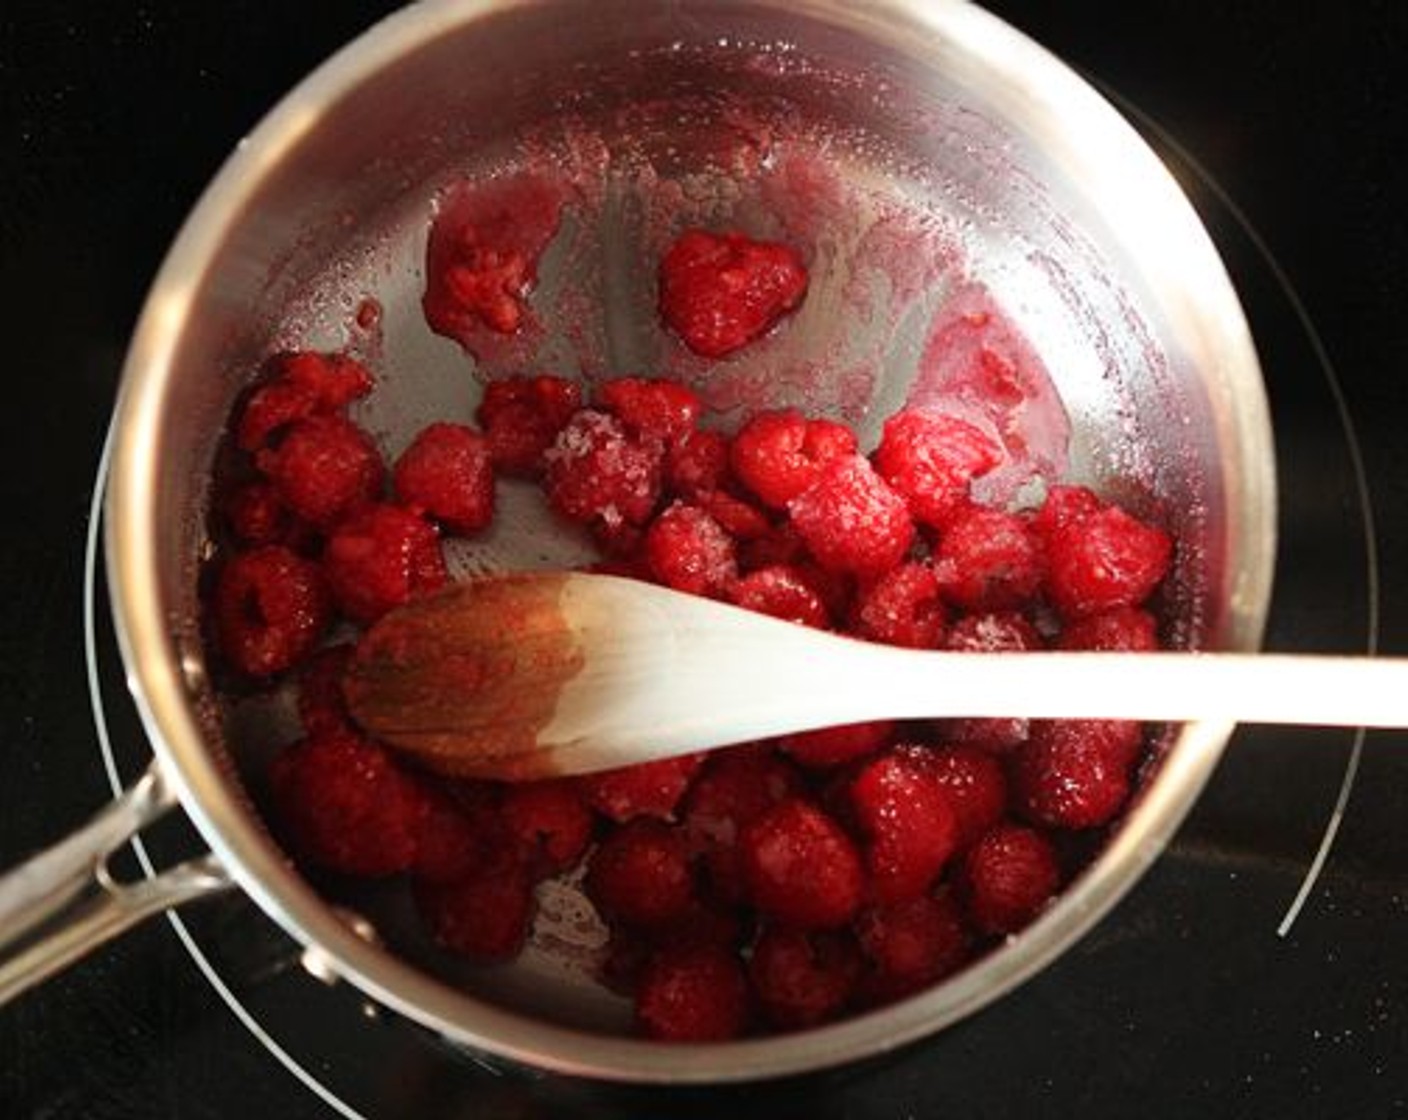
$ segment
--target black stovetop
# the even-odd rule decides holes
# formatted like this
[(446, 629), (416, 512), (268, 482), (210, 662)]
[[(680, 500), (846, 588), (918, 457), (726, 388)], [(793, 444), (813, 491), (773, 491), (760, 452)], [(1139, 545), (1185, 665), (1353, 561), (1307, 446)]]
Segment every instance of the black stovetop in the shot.
[[(1242, 730), (1170, 851), (1110, 918), (1051, 969), (987, 1011), (940, 1036), (854, 1069), (742, 1090), (673, 1092), (615, 1089), (478, 1065), (396, 1021), (364, 1018), (355, 996), (279, 966), (283, 947), (248, 903), (230, 898), (178, 927), (160, 918), (0, 1013), (0, 1116), (41, 1118), (422, 1116), (506, 1117), (761, 1114), (777, 1117), (1268, 1116), (1380, 1117), (1408, 1110), (1408, 755), (1396, 736)], [(1408, 444), (1408, 159), (1408, 87), (1398, 75), (1408, 42), (1408, 7), (1386, 0), (1331, 5), (1087, 0), (1012, 2), (990, 5), (1087, 74), (1136, 119), (1173, 165), (1209, 224), (1242, 293), (1265, 367), (1277, 428), (1283, 492), (1282, 555), (1269, 641), (1276, 648), (1408, 652)], [(230, 0), (218, 6), (171, 0), (84, 5), (8, 0), (0, 16), (0, 300), (12, 336), (3, 374), (0, 579), (7, 604), (0, 629), (0, 863), (8, 864), (75, 825), (111, 795), (90, 706), (82, 610), (90, 498), (126, 338), (166, 245), (224, 155), (281, 93), (332, 50), (394, 5), (384, 0)], [(130, 779), (143, 757), (101, 627), (95, 655), (118, 769)], [(1338, 806), (1339, 834), (1302, 906), (1298, 896)]]

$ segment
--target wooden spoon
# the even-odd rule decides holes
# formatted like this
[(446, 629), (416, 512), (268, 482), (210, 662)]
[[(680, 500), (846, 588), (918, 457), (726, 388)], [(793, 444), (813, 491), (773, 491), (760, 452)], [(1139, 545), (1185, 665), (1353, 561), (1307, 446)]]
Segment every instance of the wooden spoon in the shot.
[(959, 717), (1096, 718), (1169, 721), (1201, 719), (1304, 725), (1408, 727), (1408, 659), (1269, 654), (1029, 652), (988, 654), (906, 650), (842, 637), (634, 580), (599, 575), (548, 573), (492, 577), (459, 584), (390, 612), (362, 637), (343, 684), (351, 713), (364, 730), (443, 773), (517, 780), (597, 770), (820, 727), (882, 718)]

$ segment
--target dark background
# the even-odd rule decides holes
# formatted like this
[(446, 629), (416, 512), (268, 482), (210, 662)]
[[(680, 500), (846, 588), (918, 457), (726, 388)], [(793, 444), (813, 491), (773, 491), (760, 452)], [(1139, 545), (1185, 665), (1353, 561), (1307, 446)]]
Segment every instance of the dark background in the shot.
[[(1386, 1116), (1408, 1109), (1408, 861), (1403, 834), (1405, 768), (1394, 736), (1371, 738), (1345, 827), (1320, 885), (1289, 939), (1273, 933), (1318, 838), (1348, 752), (1348, 736), (1248, 735), (1235, 745), (1203, 803), (1160, 865), (1108, 921), (1051, 971), (973, 1021), (882, 1063), (743, 1093), (669, 1094), (598, 1089), (450, 1060), (394, 1024), (346, 1042), (286, 975), (263, 1005), (313, 1069), (371, 1115), (555, 1116), (741, 1112), (787, 1116)], [(9, 343), (1, 367), (0, 445), (10, 465), (0, 476), (0, 588), (5, 604), (0, 640), (0, 859), (6, 864), (77, 824), (110, 794), (93, 742), (81, 631), (82, 558), (90, 495), (126, 339), (167, 242), (232, 145), (307, 70), (393, 5), (357, 0), (114, 3), (6, 2), (0, 10), (0, 294)], [(1284, 494), (1291, 519), (1272, 641), (1285, 647), (1364, 648), (1363, 614), (1367, 598), (1348, 460), (1319, 373), (1284, 369), (1314, 350), (1254, 241), (1265, 244), (1311, 319), (1358, 430), (1377, 523), (1382, 649), (1408, 653), (1408, 519), (1401, 515), (1408, 471), (1401, 428), (1408, 415), (1408, 175), (1407, 5), (1069, 0), (991, 5), (1152, 122), (1219, 185), (1223, 199), (1191, 170), (1184, 173), (1247, 297), (1277, 414), (1283, 475), (1303, 484)], [(251, 1038), (201, 977), (166, 922), (158, 920), (0, 1014), (0, 1118), (334, 1116)], [(342, 1069), (344, 1049), (371, 1057), (356, 1076)], [(1229, 220), (1228, 200), (1245, 215), (1256, 237)]]

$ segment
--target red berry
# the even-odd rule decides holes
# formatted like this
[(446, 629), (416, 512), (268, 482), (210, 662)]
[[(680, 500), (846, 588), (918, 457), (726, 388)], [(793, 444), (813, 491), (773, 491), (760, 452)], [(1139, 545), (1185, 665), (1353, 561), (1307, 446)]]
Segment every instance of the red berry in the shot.
[(658, 441), (637, 439), (627, 433), (620, 420), (608, 413), (585, 409), (575, 414), (543, 457), (545, 465), (544, 486), (549, 503), (563, 516), (581, 523), (599, 522), (611, 529), (622, 524), (643, 525), (650, 519), (661, 494), (662, 447)]
[(601, 407), (617, 416), (632, 435), (653, 437), (665, 442), (685, 437), (692, 431), (702, 409), (702, 403), (697, 394), (684, 385), (669, 380), (624, 377), (606, 381), (598, 388), (597, 401)]
[(697, 506), (676, 502), (656, 517), (645, 534), (643, 545), (647, 567), (656, 581), (677, 590), (696, 595), (717, 597), (722, 595), (738, 574), (734, 542), (714, 518)]
[(254, 451), (268, 443), (279, 431), (294, 422), (319, 413), (331, 413), (370, 393), (374, 383), (372, 375), (362, 364), (345, 355), (299, 352), (279, 355), (271, 361), (268, 379), (251, 393), (241, 411), (237, 428), (237, 442), (242, 450)]
[(854, 925), (856, 936), (869, 967), (861, 982), (860, 994), (865, 1002), (874, 1004), (890, 1002), (913, 993), (956, 971), (967, 959), (970, 951), (969, 936), (958, 907), (946, 894), (938, 897), (923, 895), (892, 905), (869, 908), (860, 914)]
[(889, 742), (895, 730), (895, 721), (883, 720), (856, 723), (791, 734), (780, 741), (781, 749), (801, 765), (808, 768), (821, 769), (836, 767), (876, 753)]
[(890, 486), (904, 497), (914, 518), (921, 523), (940, 529), (967, 506), (971, 481), (999, 464), (1002, 450), (990, 437), (973, 425), (956, 417), (908, 408), (891, 416), (884, 425), (881, 441), (874, 454), (875, 468)]
[(1063, 618), (1072, 619), (1117, 608), (1141, 605), (1167, 574), (1172, 558), (1172, 540), (1163, 530), (1140, 521), (1114, 506), (1065, 523), (1050, 533), (1047, 546), (1049, 565), (1048, 595)]
[(886, 905), (921, 895), (933, 884), (958, 845), (959, 821), (946, 789), (920, 764), (904, 752), (890, 751), (867, 764), (850, 786), (850, 799), (857, 826), (867, 840), (865, 852), (872, 899)]
[(535, 907), (533, 882), (524, 866), (510, 858), (491, 861), (457, 878), (443, 881), (417, 878), (414, 883), (414, 897), (419, 913), (433, 939), (446, 950), (480, 961), (508, 961), (519, 953), (531, 928)]
[(856, 450), (855, 436), (845, 426), (823, 419), (808, 419), (795, 409), (759, 412), (744, 424), (734, 437), (730, 451), (730, 464), (739, 481), (767, 505), (780, 508), (815, 484), (823, 467), (835, 459), (853, 455)]
[(743, 1033), (748, 1017), (748, 994), (744, 971), (736, 955), (727, 949), (705, 943), (690, 943), (658, 949), (641, 969), (634, 1010), (639, 1031), (648, 1038), (673, 1042), (705, 1042), (730, 1040)]
[(685, 835), (679, 828), (651, 818), (637, 818), (607, 835), (589, 857), (583, 886), (588, 896), (606, 920), (648, 929), (666, 926), (684, 917), (696, 901), (693, 876)]
[(232, 536), (237, 543), (246, 547), (274, 544), (294, 544), (294, 518), (281, 499), (272, 483), (265, 481), (255, 481), (238, 487), (230, 492), (221, 504), (221, 512)]
[(922, 747), (902, 748), (945, 792), (957, 822), (956, 842), (959, 849), (966, 848), (1004, 818), (1008, 801), (1007, 783), (1000, 763), (993, 755), (975, 746), (962, 744), (933, 748)]
[(639, 816), (670, 818), (694, 776), (706, 759), (704, 754), (685, 754), (586, 775), (578, 779), (579, 790), (590, 806), (614, 822), (621, 823)]
[(823, 468), (815, 484), (787, 505), (792, 521), (812, 556), (826, 570), (868, 578), (876, 578), (901, 563), (914, 537), (914, 527), (903, 500), (882, 481), (863, 457), (856, 455), (832, 460)]
[(740, 844), (741, 867), (750, 898), (758, 910), (781, 923), (804, 929), (836, 928), (848, 922), (860, 905), (863, 887), (863, 873), (860, 857), (845, 831), (825, 812), (805, 800), (790, 798), (779, 803), (745, 829)]
[(213, 591), (215, 630), (221, 651), (236, 670), (249, 677), (267, 677), (294, 666), (312, 651), (332, 617), (326, 584), (318, 566), (280, 545), (268, 545), (231, 555), (222, 566)]
[(487, 441), (490, 457), (496, 469), (507, 474), (532, 477), (541, 469), (543, 456), (582, 403), (581, 387), (577, 383), (550, 376), (498, 378), (485, 385), (483, 397), (475, 415)]
[(1150, 652), (1159, 648), (1156, 619), (1146, 611), (1135, 607), (1121, 607), (1080, 618), (1068, 623), (1062, 630), (1056, 642), (1057, 648), (1071, 650)]
[(932, 568), (925, 563), (912, 562), (902, 564), (860, 588), (852, 605), (850, 630), (855, 636), (872, 641), (910, 648), (936, 648), (942, 643), (946, 614), (939, 595), (939, 584)]
[(517, 850), (500, 814), (497, 792), (485, 783), (475, 783), (472, 794), (465, 793), (463, 785), (453, 787), (453, 794), (441, 786), (431, 786), (428, 809), (418, 828), (416, 856), (412, 870), (418, 878), (443, 883), (460, 880), (493, 867), (519, 862)]
[(563, 872), (576, 864), (585, 853), (592, 837), (594, 821), (591, 812), (581, 797), (576, 783), (564, 780), (548, 780), (510, 785), (504, 793), (500, 810), (507, 832), (524, 854), (530, 871), (539, 878)]
[(786, 565), (777, 565), (760, 569), (735, 581), (729, 589), (729, 600), (741, 607), (788, 621), (821, 629), (829, 628), (830, 618), (825, 605), (804, 574), (797, 569)]
[(1108, 823), (1122, 807), (1130, 792), (1129, 771), (1139, 744), (1139, 725), (1121, 721), (1054, 720), (1033, 722), (1030, 739), (1012, 755), (1011, 781), (1014, 804), (1031, 822), (1053, 828), (1084, 829)]
[(671, 492), (685, 498), (692, 498), (698, 493), (720, 490), (724, 485), (729, 473), (729, 439), (719, 431), (694, 429), (675, 438), (668, 445), (664, 467), (665, 486)]
[(662, 259), (659, 272), (659, 305), (663, 320), (692, 351), (706, 357), (724, 357), (765, 334), (782, 317), (801, 303), (807, 288), (807, 273), (797, 252), (784, 244), (756, 241), (736, 232), (715, 234), (693, 228), (682, 233)]
[(749, 978), (761, 1009), (771, 1024), (788, 1031), (813, 1026), (835, 1017), (848, 1003), (863, 968), (860, 952), (851, 936), (834, 932), (808, 932), (777, 926), (768, 926), (755, 943), (748, 965)]
[(446, 423), (434, 423), (422, 430), (398, 459), (393, 470), (394, 490), (401, 503), (413, 512), (430, 517), (454, 534), (470, 535), (488, 526), (493, 517), (495, 496), (493, 471), (487, 442), (481, 434), (466, 426)]
[(692, 502), (710, 514), (730, 536), (740, 541), (755, 540), (769, 533), (772, 528), (768, 516), (747, 502), (721, 490), (697, 491)]
[(272, 482), (282, 502), (296, 515), (319, 529), (328, 529), (361, 505), (373, 500), (381, 493), (385, 471), (379, 451), (368, 433), (340, 415), (314, 415), (291, 424), (281, 442), (258, 452), (256, 465)]
[(1060, 871), (1055, 849), (1047, 838), (1033, 829), (1003, 823), (988, 831), (965, 853), (958, 872), (959, 889), (973, 924), (983, 932), (1000, 936), (1015, 933), (1025, 927), (1055, 894), (1060, 884)]
[(1035, 598), (1045, 575), (1044, 558), (1039, 539), (1022, 517), (1002, 511), (976, 508), (952, 520), (938, 542), (932, 564), (943, 594), (952, 602), (971, 611), (1013, 610), (1027, 605)]
[(1084, 486), (1066, 485), (1056, 485), (1049, 488), (1042, 504), (1034, 513), (1031, 524), (1040, 537), (1047, 539), (1056, 530), (1069, 523), (1081, 520), (1103, 508), (1104, 504), (1094, 492)]
[(341, 686), (354, 647), (349, 643), (340, 643), (320, 649), (302, 666), (298, 679), (297, 708), (304, 731), (311, 739), (356, 732), (347, 709)]
[(380, 745), (352, 735), (301, 740), (275, 757), (269, 772), (270, 792), (279, 828), (296, 858), (309, 864), (346, 874), (373, 877), (392, 875), (410, 869), (416, 857), (418, 832), (429, 803), (423, 791)]
[(376, 502), (339, 525), (329, 538), (323, 555), (323, 568), (336, 605), (348, 618), (368, 625), (392, 608), (445, 585), (448, 577), (435, 528), (415, 515), (396, 506)]

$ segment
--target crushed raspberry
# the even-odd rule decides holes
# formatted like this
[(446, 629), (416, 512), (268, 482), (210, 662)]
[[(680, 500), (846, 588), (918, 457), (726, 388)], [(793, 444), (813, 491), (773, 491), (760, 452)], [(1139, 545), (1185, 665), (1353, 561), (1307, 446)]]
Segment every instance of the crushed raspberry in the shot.
[(543, 456), (582, 403), (581, 387), (576, 383), (557, 377), (543, 375), (531, 377), (512, 377), (493, 380), (485, 386), (482, 399), (476, 411), (476, 421), (485, 435), (491, 460), (497, 470), (506, 474), (532, 477), (541, 469)]
[(933, 569), (926, 563), (911, 562), (899, 565), (859, 589), (852, 605), (850, 632), (859, 638), (909, 648), (936, 648), (942, 644), (947, 613), (940, 598), (939, 585)]
[(895, 731), (895, 721), (882, 720), (855, 723), (791, 734), (780, 740), (781, 749), (802, 766), (814, 769), (824, 769), (840, 766), (875, 753), (889, 742)]
[(294, 518), (279, 496), (273, 484), (266, 481), (254, 481), (242, 485), (230, 491), (223, 499), (220, 512), (233, 540), (240, 545), (246, 547), (294, 542)]
[(710, 944), (687, 944), (662, 948), (652, 955), (642, 969), (636, 993), (635, 1014), (639, 1031), (648, 1038), (672, 1042), (697, 1042), (726, 1041), (743, 1033), (748, 1021), (748, 991), (743, 967), (734, 953)]
[(291, 424), (278, 446), (263, 448), (256, 456), (256, 465), (271, 481), (284, 505), (293, 513), (319, 529), (328, 529), (358, 507), (379, 497), (386, 474), (381, 456), (371, 436), (341, 415), (314, 415)]
[(744, 830), (739, 847), (743, 874), (749, 896), (758, 910), (781, 923), (804, 929), (837, 928), (849, 921), (861, 903), (864, 880), (861, 858), (843, 828), (822, 810), (804, 799), (790, 798), (777, 804)]
[(999, 446), (980, 429), (956, 417), (908, 408), (891, 416), (884, 424), (881, 441), (874, 454), (875, 468), (888, 484), (905, 499), (916, 522), (943, 529), (953, 516), (967, 507), (972, 480), (997, 466), (1002, 458)]
[(270, 793), (278, 828), (297, 857), (310, 864), (344, 874), (379, 878), (408, 870), (416, 859), (418, 830), (429, 805), (423, 791), (382, 746), (354, 735), (304, 739), (278, 754), (269, 770)]
[(808, 1028), (833, 1018), (847, 1005), (860, 977), (864, 962), (855, 941), (848, 934), (833, 932), (808, 932), (770, 925), (755, 942), (748, 965), (749, 979), (762, 1012), (772, 1025), (785, 1030)]
[(1130, 791), (1129, 772), (1140, 743), (1139, 725), (1121, 721), (1034, 721), (1030, 739), (1013, 754), (1010, 775), (1014, 803), (1025, 817), (1036, 824), (1065, 829), (1085, 829), (1108, 823), (1125, 803)]
[(545, 467), (544, 488), (550, 505), (562, 515), (580, 523), (601, 522), (610, 527), (622, 524), (643, 525), (648, 521), (660, 497), (663, 450), (658, 441), (631, 437), (616, 416), (585, 408), (574, 415), (544, 456)]
[(736, 231), (716, 234), (692, 228), (679, 236), (664, 256), (659, 267), (659, 307), (662, 318), (692, 352), (715, 359), (733, 353), (768, 332), (785, 315), (800, 305), (807, 289), (807, 273), (797, 252), (783, 244), (753, 240)]
[(332, 617), (326, 582), (318, 566), (280, 545), (268, 545), (231, 555), (222, 566), (213, 590), (213, 613), (217, 640), (226, 659), (238, 672), (250, 677), (265, 678), (296, 665), (313, 650)]
[(566, 780), (550, 780), (511, 785), (504, 792), (500, 812), (508, 833), (525, 856), (527, 865), (536, 878), (544, 878), (571, 868), (582, 858), (592, 839), (594, 821), (590, 810), (581, 797), (577, 784)]
[(1072, 619), (1109, 610), (1142, 604), (1166, 576), (1172, 559), (1172, 541), (1166, 532), (1133, 517), (1114, 505), (1082, 517), (1069, 520), (1049, 533), (1047, 544), (1049, 564), (1048, 595), (1063, 618)]
[(400, 503), (413, 512), (430, 517), (454, 535), (471, 535), (487, 527), (493, 517), (495, 496), (493, 471), (487, 442), (484, 436), (467, 426), (435, 422), (422, 430), (394, 464), (393, 486)]
[(686, 754), (585, 775), (577, 779), (580, 792), (591, 807), (612, 821), (620, 823), (642, 816), (664, 819), (671, 817), (693, 778), (705, 761), (705, 754)]
[(643, 545), (647, 566), (655, 581), (677, 590), (696, 595), (720, 597), (738, 575), (734, 541), (712, 516), (696, 506), (676, 501), (655, 518), (646, 532)]
[(666, 442), (684, 437), (693, 429), (702, 409), (702, 403), (697, 394), (684, 385), (669, 380), (625, 377), (606, 381), (598, 389), (597, 402), (600, 407), (616, 415), (632, 435), (653, 437)]
[(397, 506), (375, 502), (337, 527), (327, 541), (322, 566), (334, 599), (341, 611), (355, 621), (368, 625), (390, 609), (443, 586), (448, 579), (436, 529), (417, 516)]
[(966, 848), (1004, 818), (1008, 801), (1007, 783), (1001, 764), (989, 753), (973, 745), (956, 744), (951, 746), (896, 748), (920, 766), (928, 776), (944, 790), (957, 823), (956, 846), (960, 849)]
[(802, 572), (788, 565), (777, 565), (757, 570), (735, 581), (729, 589), (728, 596), (735, 605), (787, 621), (822, 629), (828, 628), (831, 620), (825, 604)]
[(345, 355), (310, 352), (279, 354), (269, 364), (267, 379), (252, 392), (243, 406), (236, 432), (237, 445), (244, 451), (254, 451), (268, 443), (279, 431), (294, 422), (319, 413), (333, 413), (371, 392), (374, 382), (372, 375), (362, 364)]
[(584, 884), (585, 891), (598, 911), (611, 921), (644, 928), (663, 927), (683, 918), (697, 901), (686, 836), (680, 828), (652, 818), (637, 818), (608, 834), (589, 856)]
[(833, 460), (854, 455), (857, 446), (854, 434), (844, 426), (828, 420), (809, 419), (795, 409), (757, 413), (744, 424), (734, 437), (730, 451), (730, 465), (738, 480), (767, 505), (779, 509), (814, 485), (824, 467)]
[(772, 527), (767, 515), (745, 501), (723, 491), (698, 491), (694, 497), (694, 504), (706, 511), (730, 536), (739, 541), (756, 540), (769, 533)]
[(1056, 641), (1057, 648), (1065, 650), (1078, 650), (1124, 652), (1149, 652), (1158, 649), (1157, 622), (1151, 613), (1135, 607), (1121, 607), (1077, 619), (1064, 626)]
[(664, 467), (665, 486), (669, 491), (689, 500), (699, 493), (722, 490), (729, 475), (730, 442), (727, 436), (715, 430), (693, 429), (675, 438), (668, 445)]
[(923, 895), (892, 905), (867, 908), (854, 922), (855, 935), (868, 965), (860, 983), (859, 997), (871, 1005), (891, 1002), (913, 993), (956, 971), (970, 955), (970, 937), (958, 905), (945, 893), (939, 896)]
[(959, 891), (973, 924), (983, 932), (999, 936), (1016, 933), (1027, 925), (1054, 895), (1059, 887), (1061, 876), (1056, 852), (1050, 841), (1034, 829), (1003, 823), (987, 832), (965, 853), (958, 870)]
[(1013, 610), (1033, 601), (1045, 576), (1044, 556), (1039, 539), (1022, 517), (998, 510), (975, 508), (952, 521), (940, 538), (932, 562), (943, 595), (952, 602), (971, 611)]
[(318, 650), (301, 666), (298, 676), (297, 709), (305, 734), (311, 738), (329, 737), (356, 731), (348, 712), (341, 688), (341, 683), (354, 649), (352, 643), (344, 642)]
[(828, 570), (873, 579), (898, 565), (905, 556), (914, 537), (914, 526), (903, 500), (882, 481), (862, 456), (855, 455), (832, 460), (823, 468), (815, 484), (788, 504), (788, 510), (799, 535), (818, 564)]
[(959, 821), (946, 788), (905, 752), (891, 751), (868, 763), (851, 784), (850, 796), (853, 815), (867, 842), (865, 850), (871, 896), (879, 904), (888, 904), (919, 896), (931, 886), (958, 845)]
[(1032, 527), (1043, 539), (1048, 539), (1058, 528), (1083, 519), (1105, 507), (1103, 501), (1092, 491), (1086, 487), (1073, 485), (1054, 485), (1049, 488), (1041, 505), (1034, 513), (1031, 521)]
[(436, 944), (454, 953), (482, 962), (511, 960), (521, 949), (529, 933), (536, 906), (532, 880), (524, 865), (508, 857), (490, 861), (457, 878), (447, 880), (417, 879), (413, 883), (414, 898), (421, 918)]

